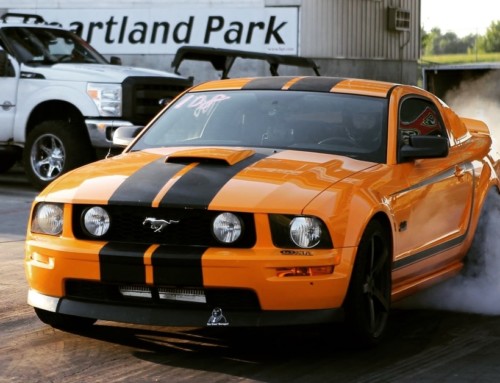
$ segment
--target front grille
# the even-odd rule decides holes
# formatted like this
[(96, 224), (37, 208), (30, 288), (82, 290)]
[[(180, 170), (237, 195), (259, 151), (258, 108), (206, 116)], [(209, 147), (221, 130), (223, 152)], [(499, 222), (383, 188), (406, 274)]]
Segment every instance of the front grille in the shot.
[(136, 125), (146, 125), (160, 110), (164, 106), (160, 104), (160, 100), (170, 100), (192, 85), (192, 80), (180, 78), (156, 77), (128, 77), (123, 83), (123, 118), (130, 121)]
[[(215, 217), (220, 212), (201, 209), (152, 208), (135, 206), (104, 205), (100, 206), (109, 212), (111, 219), (110, 229), (106, 235), (98, 239), (102, 240), (116, 242), (189, 246), (219, 247), (223, 246), (237, 248), (250, 248), (254, 246), (256, 239), (255, 225), (253, 214), (247, 213), (237, 213), (243, 222), (243, 233), (240, 239), (230, 245), (225, 245), (218, 242), (212, 234), (212, 223)], [(90, 240), (96, 239), (86, 233), (82, 226), (81, 218), (84, 211), (91, 206), (87, 205), (74, 205), (73, 224), (73, 232), (76, 238)], [(162, 232), (155, 232), (148, 223), (144, 224), (145, 219), (152, 217), (156, 219), (179, 221), (168, 225)]]
[[(259, 311), (261, 308), (256, 294), (254, 291), (243, 289), (189, 289), (183, 288), (177, 289), (172, 287), (141, 285), (133, 285), (113, 284), (75, 280), (67, 280), (65, 284), (66, 297), (72, 299), (89, 302), (122, 304), (127, 305), (155, 307), (165, 307), (204, 308), (221, 307), (228, 310), (249, 311)], [(168, 291), (172, 292), (179, 291), (179, 295), (192, 290), (199, 291), (204, 294), (206, 301), (202, 302), (182, 301), (169, 299), (172, 295), (162, 295), (162, 291)], [(145, 292), (149, 292), (150, 297), (146, 298), (127, 296), (122, 293), (126, 289)]]

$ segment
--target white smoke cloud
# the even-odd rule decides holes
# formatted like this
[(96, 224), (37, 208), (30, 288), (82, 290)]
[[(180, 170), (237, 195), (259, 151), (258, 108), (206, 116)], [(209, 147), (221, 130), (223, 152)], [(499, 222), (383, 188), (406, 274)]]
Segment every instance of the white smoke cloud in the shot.
[[(404, 308), (428, 308), (493, 315), (500, 314), (500, 237), (497, 232), (500, 225), (500, 196), (494, 191), (489, 196), (482, 214), (471, 250), (468, 255), (468, 261), (465, 268), (461, 274), (449, 280), (402, 301), (397, 306)], [(500, 152), (500, 71), (493, 71), (475, 81), (461, 84), (459, 88), (447, 94), (444, 98), (449, 106), (460, 116), (483, 120), (489, 127), (496, 147)]]
[(404, 300), (399, 303), (396, 307), (407, 308), (428, 308), (493, 315), (500, 314), (500, 240), (498, 236), (498, 228), (500, 224), (500, 196), (496, 192), (490, 194), (478, 227), (472, 247), (469, 252), (465, 268), (462, 273), (449, 280)]
[(460, 116), (478, 119), (483, 121), (487, 124), (494, 139), (496, 147), (500, 149), (500, 70), (492, 70), (487, 74), (473, 81), (462, 82), (458, 88), (447, 93), (444, 98), (448, 105)]

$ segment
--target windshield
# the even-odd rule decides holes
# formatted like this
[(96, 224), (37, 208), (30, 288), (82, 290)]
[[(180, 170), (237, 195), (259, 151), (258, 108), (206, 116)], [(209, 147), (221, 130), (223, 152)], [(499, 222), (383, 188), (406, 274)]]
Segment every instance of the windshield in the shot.
[(43, 64), (66, 63), (99, 63), (104, 64), (108, 62), (86, 42), (73, 33), (68, 31), (48, 28), (16, 27), (1, 28), (5, 38), (3, 39), (9, 51), (21, 62), (28, 64)]
[(131, 150), (170, 146), (229, 146), (282, 149), (290, 149), (338, 154), (373, 162), (385, 163), (386, 151), (387, 100), (373, 97), (340, 94), (298, 91), (235, 90), (216, 92), (199, 92), (187, 93), (170, 106), (137, 142)]

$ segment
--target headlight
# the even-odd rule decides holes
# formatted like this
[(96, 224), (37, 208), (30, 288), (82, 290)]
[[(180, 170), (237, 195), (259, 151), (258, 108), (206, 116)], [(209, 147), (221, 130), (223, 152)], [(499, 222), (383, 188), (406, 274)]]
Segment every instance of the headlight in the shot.
[(221, 242), (227, 244), (233, 243), (239, 239), (241, 235), (242, 231), (242, 221), (233, 213), (226, 212), (220, 214), (214, 219), (213, 224), (213, 232), (216, 238)]
[(319, 244), (321, 237), (322, 232), (321, 227), (321, 222), (317, 219), (313, 217), (296, 217), (291, 221), (290, 226), (290, 236), (295, 245), (301, 248), (312, 248)]
[(96, 206), (85, 210), (82, 215), (82, 219), (83, 225), (86, 231), (92, 236), (97, 237), (101, 237), (105, 235), (108, 231), (110, 227), (110, 217), (106, 210), (100, 207)]
[(52, 235), (59, 235), (62, 233), (63, 223), (63, 208), (61, 204), (46, 203), (42, 203), (36, 206), (34, 216), (32, 221), (31, 230), (32, 232), (45, 234)]
[(92, 99), (98, 108), (100, 116), (107, 117), (119, 117), (122, 113), (122, 87), (118, 84), (109, 84), (89, 83), (87, 87), (87, 93)]

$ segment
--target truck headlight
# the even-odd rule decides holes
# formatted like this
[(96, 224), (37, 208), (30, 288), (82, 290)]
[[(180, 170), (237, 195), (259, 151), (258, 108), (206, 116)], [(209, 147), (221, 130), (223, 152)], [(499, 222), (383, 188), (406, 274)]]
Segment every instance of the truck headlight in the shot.
[(56, 236), (62, 234), (63, 222), (63, 208), (61, 204), (47, 203), (39, 203), (35, 208), (34, 215), (32, 220), (31, 229), (32, 232)]
[(122, 113), (122, 88), (120, 84), (91, 83), (87, 84), (87, 93), (97, 106), (100, 116), (105, 117), (119, 117)]

